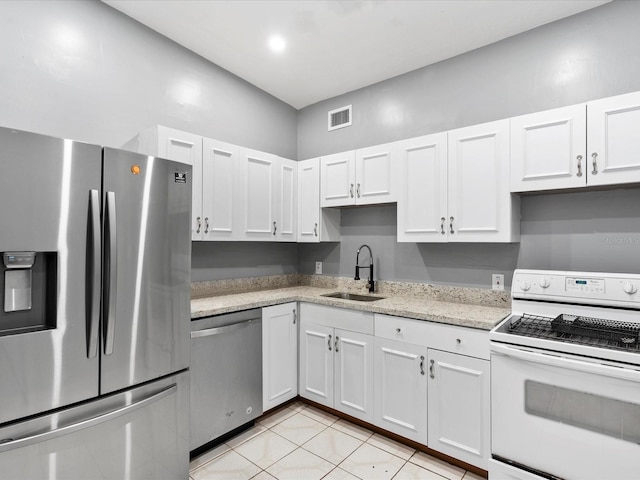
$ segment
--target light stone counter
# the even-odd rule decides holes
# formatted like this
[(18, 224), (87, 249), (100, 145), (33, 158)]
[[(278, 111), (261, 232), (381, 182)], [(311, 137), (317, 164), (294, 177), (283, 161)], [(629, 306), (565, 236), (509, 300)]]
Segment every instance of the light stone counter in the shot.
[(202, 287), (198, 292), (201, 297), (191, 299), (191, 315), (192, 319), (284, 303), (298, 301), (424, 320), (475, 328), (489, 330), (510, 313), (510, 306), (505, 299), (509, 296), (502, 295), (488, 300), (483, 298), (484, 305), (476, 303), (464, 303), (465, 299), (478, 302), (478, 289), (469, 289), (454, 287), (448, 287), (456, 290), (453, 299), (444, 300), (432, 298), (436, 296), (424, 292), (424, 285), (418, 293), (404, 289), (398, 289), (396, 284), (391, 288), (383, 286), (374, 294), (385, 298), (372, 302), (363, 302), (324, 297), (323, 294), (339, 291), (347, 291), (363, 294), (362, 289), (339, 283), (332, 286), (315, 286), (305, 285), (277, 287), (256, 291), (241, 293), (228, 293), (207, 295)]

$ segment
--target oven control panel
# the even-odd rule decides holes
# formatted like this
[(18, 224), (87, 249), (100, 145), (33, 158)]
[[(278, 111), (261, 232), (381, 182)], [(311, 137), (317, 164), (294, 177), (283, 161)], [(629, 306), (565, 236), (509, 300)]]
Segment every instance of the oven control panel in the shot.
[(580, 272), (537, 270), (515, 270), (512, 285), (512, 298), (567, 302), (574, 301), (579, 303), (629, 307), (640, 309), (640, 275), (630, 274), (620, 274), (596, 272)]

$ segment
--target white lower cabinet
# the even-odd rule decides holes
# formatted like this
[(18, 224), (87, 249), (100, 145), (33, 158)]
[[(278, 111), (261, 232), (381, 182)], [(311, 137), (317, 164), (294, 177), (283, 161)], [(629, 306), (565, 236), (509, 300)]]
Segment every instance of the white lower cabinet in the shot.
[(351, 323), (357, 328), (361, 323), (365, 330), (373, 330), (373, 314), (308, 304), (301, 304), (299, 394), (303, 397), (368, 422), (373, 423), (373, 338), (371, 334), (334, 327), (342, 324), (341, 319), (347, 317), (347, 323)]
[(297, 358), (298, 336), (298, 319), (297, 302), (283, 304), (262, 308), (262, 347), (263, 369), (263, 410), (266, 411), (296, 396), (298, 391), (297, 384), (298, 365)]
[(430, 382), (428, 388), (428, 438), (427, 445), (431, 448), (487, 470), (490, 453), (490, 361), (446, 352), (429, 348), (428, 357)]
[(374, 365), (375, 376), (374, 389), (374, 422), (377, 426), (422, 444), (427, 444), (427, 378), (426, 374), (427, 348), (423, 346), (414, 345), (389, 339), (376, 337), (375, 342)]
[(475, 329), (380, 314), (375, 314), (375, 391), (374, 424), (389, 431), (426, 445), (430, 448), (486, 470), (490, 454), (490, 393), (489, 332)]

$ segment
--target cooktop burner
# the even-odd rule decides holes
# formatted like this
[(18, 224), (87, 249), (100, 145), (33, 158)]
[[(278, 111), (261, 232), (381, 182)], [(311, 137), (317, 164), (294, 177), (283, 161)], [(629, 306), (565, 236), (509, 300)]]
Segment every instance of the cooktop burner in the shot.
[(559, 315), (555, 318), (525, 314), (521, 316), (512, 316), (506, 330), (508, 333), (532, 337), (604, 348), (628, 351), (640, 353), (640, 324), (565, 314)]

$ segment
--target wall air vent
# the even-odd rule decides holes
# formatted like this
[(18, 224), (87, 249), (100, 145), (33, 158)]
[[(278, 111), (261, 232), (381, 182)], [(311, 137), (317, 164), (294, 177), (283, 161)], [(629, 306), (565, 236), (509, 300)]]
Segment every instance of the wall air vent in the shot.
[(352, 124), (352, 104), (347, 106), (332, 110), (328, 112), (328, 131), (349, 126)]

